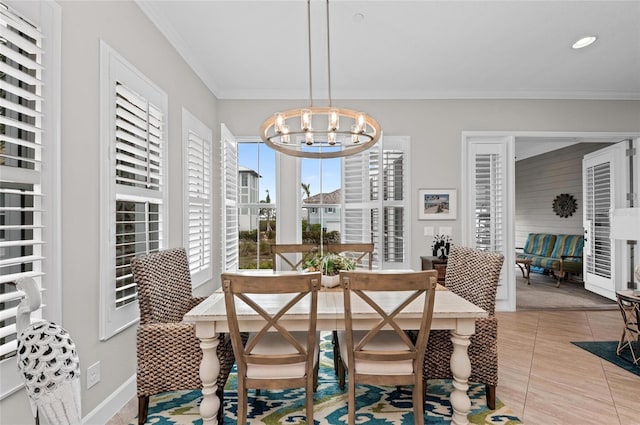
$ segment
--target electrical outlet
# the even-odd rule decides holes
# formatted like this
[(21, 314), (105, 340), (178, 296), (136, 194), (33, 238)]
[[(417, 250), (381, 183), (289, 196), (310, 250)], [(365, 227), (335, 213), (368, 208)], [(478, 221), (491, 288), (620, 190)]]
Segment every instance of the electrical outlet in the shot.
[(92, 365), (87, 368), (87, 374), (86, 379), (87, 389), (91, 388), (100, 382), (101, 376), (101, 367), (99, 361)]

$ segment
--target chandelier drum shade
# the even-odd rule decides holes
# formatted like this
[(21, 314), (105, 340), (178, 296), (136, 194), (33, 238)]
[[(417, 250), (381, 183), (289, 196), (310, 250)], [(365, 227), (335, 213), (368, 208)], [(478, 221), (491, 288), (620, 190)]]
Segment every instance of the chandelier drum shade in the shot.
[(331, 90), (331, 83), (329, 15), (329, 0), (326, 0), (327, 46), (328, 107), (313, 106), (312, 73), (310, 0), (307, 1), (308, 46), (309, 78), (309, 106), (276, 113), (264, 121), (260, 130), (261, 139), (269, 146), (278, 151), (292, 156), (308, 158), (332, 158), (348, 156), (365, 150), (371, 147), (380, 139), (381, 129), (377, 121), (364, 112), (341, 108), (332, 107)]

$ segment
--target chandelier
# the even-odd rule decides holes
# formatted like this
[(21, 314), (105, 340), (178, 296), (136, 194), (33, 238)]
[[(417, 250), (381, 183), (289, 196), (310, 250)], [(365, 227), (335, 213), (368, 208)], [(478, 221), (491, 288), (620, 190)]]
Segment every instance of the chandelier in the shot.
[(267, 145), (280, 152), (297, 157), (314, 158), (332, 158), (348, 156), (365, 150), (374, 145), (379, 139), (381, 132), (380, 126), (376, 120), (362, 111), (333, 107), (331, 95), (331, 75), (329, 21), (329, 0), (326, 0), (327, 46), (328, 101), (329, 106), (325, 107), (313, 106), (313, 99), (311, 61), (311, 29), (310, 0), (307, 0), (308, 48), (309, 86), (309, 106), (276, 113), (264, 121), (260, 129), (261, 138)]

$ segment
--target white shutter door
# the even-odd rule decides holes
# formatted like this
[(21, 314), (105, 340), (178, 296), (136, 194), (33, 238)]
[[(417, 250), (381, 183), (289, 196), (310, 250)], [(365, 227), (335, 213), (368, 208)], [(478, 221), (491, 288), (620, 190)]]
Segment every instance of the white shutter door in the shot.
[(625, 199), (626, 181), (624, 177), (625, 171), (625, 156), (626, 142), (622, 142), (586, 155), (583, 159), (583, 197), (584, 201), (583, 218), (585, 231), (584, 266), (583, 272), (586, 289), (615, 300), (616, 280), (616, 244), (611, 239), (611, 228), (610, 213), (613, 208), (625, 206)]
[[(22, 277), (34, 277), (42, 287), (43, 235), (43, 211), (42, 172), (42, 137), (43, 83), (41, 79), (43, 71), (41, 46), (43, 39), (40, 30), (6, 8), (0, 8), (0, 54), (4, 59), (0, 64), (0, 73), (4, 75), (0, 83), (0, 88), (4, 93), (0, 102), (0, 219), (0, 360), (3, 364), (2, 372), (4, 380), (1, 393), (5, 393), (12, 385), (13, 377), (6, 374), (4, 366), (10, 364), (15, 371), (15, 360), (16, 338), (15, 317), (22, 294), (10, 283)], [(31, 314), (33, 319), (40, 317), (40, 310)]]
[(223, 263), (222, 268), (223, 271), (237, 271), (239, 266), (238, 215), (238, 158), (237, 141), (233, 135), (224, 124), (221, 125), (222, 147), (222, 163), (221, 168), (223, 172), (222, 192), (223, 196), (222, 225), (224, 232), (222, 240)]
[(383, 248), (381, 253), (382, 257), (383, 268), (399, 269), (409, 268), (410, 264), (408, 253), (408, 245), (406, 235), (408, 234), (406, 213), (408, 208), (407, 189), (408, 164), (406, 148), (401, 141), (388, 137), (384, 139), (378, 162), (379, 164), (378, 197), (382, 214), (380, 221), (382, 226)]
[(188, 228), (186, 234), (187, 239), (186, 244), (192, 278), (194, 285), (212, 278), (211, 252), (212, 248), (211, 243), (212, 204), (211, 187), (211, 134), (202, 136), (193, 130), (188, 130), (187, 138), (187, 191), (188, 201), (187, 210), (188, 218), (187, 222)]
[(376, 243), (372, 238), (371, 225), (370, 199), (371, 187), (374, 183), (370, 177), (370, 150), (350, 156), (344, 157), (342, 162), (343, 202), (342, 210), (343, 214), (341, 234), (343, 243), (373, 242)]
[(508, 185), (507, 174), (507, 143), (500, 141), (469, 142), (467, 162), (468, 172), (467, 190), (468, 188), (466, 218), (468, 231), (466, 244), (479, 249), (500, 252), (505, 255), (505, 262), (503, 266), (496, 296), (496, 300), (509, 300), (509, 290), (505, 283), (507, 275), (513, 270), (507, 270), (511, 263), (512, 255), (508, 250), (508, 230), (506, 226), (508, 209), (506, 198)]

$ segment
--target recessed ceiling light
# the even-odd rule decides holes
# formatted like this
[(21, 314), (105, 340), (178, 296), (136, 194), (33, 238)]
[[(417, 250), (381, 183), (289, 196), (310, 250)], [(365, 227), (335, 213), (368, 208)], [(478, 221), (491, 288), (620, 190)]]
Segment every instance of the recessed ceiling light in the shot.
[(588, 36), (580, 38), (579, 40), (575, 42), (572, 46), (573, 49), (580, 49), (588, 46), (592, 44), (597, 40), (597, 36), (593, 35), (592, 36)]

